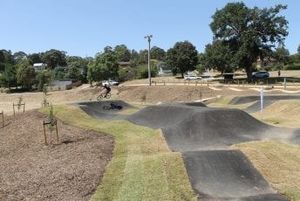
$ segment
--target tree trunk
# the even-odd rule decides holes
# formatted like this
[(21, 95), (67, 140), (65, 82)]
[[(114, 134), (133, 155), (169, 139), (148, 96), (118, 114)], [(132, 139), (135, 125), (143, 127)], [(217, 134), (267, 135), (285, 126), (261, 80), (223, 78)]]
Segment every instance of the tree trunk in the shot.
[(247, 79), (248, 83), (252, 82), (252, 66), (248, 66), (244, 69), (246, 69)]
[(181, 71), (181, 77), (184, 78), (184, 72)]

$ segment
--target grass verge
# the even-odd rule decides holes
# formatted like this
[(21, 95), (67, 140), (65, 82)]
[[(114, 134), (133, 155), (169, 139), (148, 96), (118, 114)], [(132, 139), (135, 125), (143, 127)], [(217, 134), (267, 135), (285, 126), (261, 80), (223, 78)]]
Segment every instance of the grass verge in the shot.
[(240, 144), (233, 146), (239, 149), (250, 159), (253, 164), (270, 184), (282, 194), (286, 195), (291, 201), (300, 201), (300, 148), (299, 146), (287, 144), (279, 142), (271, 141), (262, 141), (258, 142), (252, 142)]
[(283, 127), (299, 128), (300, 122), (299, 116), (300, 110), (300, 101), (298, 100), (280, 100), (282, 101), (277, 101), (264, 109), (263, 112), (257, 112), (253, 114), (254, 117), (260, 120), (275, 126)]
[(107, 168), (101, 183), (91, 200), (96, 201), (96, 200), (133, 201), (137, 200), (154, 201), (162, 201), (197, 200), (190, 184), (188, 178), (180, 153), (172, 152), (169, 149), (159, 130), (155, 130), (135, 125), (126, 121), (108, 121), (95, 119), (89, 116), (78, 108), (74, 106), (56, 106), (54, 109), (55, 116), (67, 123), (76, 126), (87, 129), (91, 129), (100, 132), (112, 135), (115, 139), (115, 145), (113, 157)]

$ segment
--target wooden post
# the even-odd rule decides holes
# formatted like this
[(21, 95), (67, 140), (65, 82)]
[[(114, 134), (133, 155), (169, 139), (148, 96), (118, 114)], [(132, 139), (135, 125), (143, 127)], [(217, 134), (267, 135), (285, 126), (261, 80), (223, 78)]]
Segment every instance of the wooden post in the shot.
[(15, 104), (13, 102), (13, 113), (15, 117)]
[(45, 126), (46, 124), (44, 120), (43, 123), (43, 129), (44, 135), (45, 145), (48, 145), (46, 131)]
[(2, 126), (4, 129), (5, 124), (4, 126), (4, 112), (3, 111), (0, 113), (2, 117)]
[(43, 123), (43, 128), (45, 143), (45, 145), (48, 145), (48, 143), (46, 129), (46, 127), (45, 129), (46, 125), (54, 126), (55, 124), (56, 137), (57, 143), (59, 143), (59, 139), (58, 128), (57, 121), (56, 118), (53, 122), (49, 121), (45, 122), (44, 120)]
[(58, 131), (57, 120), (55, 120), (56, 130), (56, 135), (57, 143), (59, 143), (59, 138)]

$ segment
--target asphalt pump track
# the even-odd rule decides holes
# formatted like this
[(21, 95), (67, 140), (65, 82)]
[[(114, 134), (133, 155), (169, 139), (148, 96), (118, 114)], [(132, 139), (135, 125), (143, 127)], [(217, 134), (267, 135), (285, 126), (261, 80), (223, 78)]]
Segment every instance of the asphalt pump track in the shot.
[[(200, 105), (180, 104), (170, 104), (166, 105), (149, 106), (132, 115), (122, 117), (130, 122), (156, 129), (161, 129), (168, 144), (172, 151), (181, 152), (188, 175), (193, 188), (198, 195), (200, 200), (213, 201), (286, 201), (287, 199), (276, 192), (253, 166), (244, 154), (238, 150), (234, 150), (230, 148), (231, 145), (248, 141), (270, 139), (279, 139), (285, 141), (299, 140), (300, 131), (294, 131), (290, 129), (278, 128), (262, 123), (243, 111), (235, 109), (220, 109), (204, 107)], [(95, 104), (84, 104), (79, 107), (96, 118), (104, 118), (100, 107), (101, 103)], [(129, 105), (124, 103), (124, 107), (132, 107)]]
[[(261, 110), (261, 107), (260, 96), (243, 96), (239, 97), (236, 97), (232, 99), (229, 103), (229, 104), (236, 105), (240, 104), (253, 103), (244, 110), (245, 111), (249, 113), (252, 113), (257, 112)], [(277, 101), (284, 100), (300, 100), (300, 95), (265, 95), (263, 99), (263, 106), (264, 108), (272, 104)]]

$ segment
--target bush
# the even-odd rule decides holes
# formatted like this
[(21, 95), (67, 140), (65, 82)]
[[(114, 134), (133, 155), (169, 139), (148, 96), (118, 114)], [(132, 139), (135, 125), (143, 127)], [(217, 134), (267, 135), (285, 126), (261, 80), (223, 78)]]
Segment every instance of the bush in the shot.
[(285, 70), (300, 70), (300, 63), (296, 63), (298, 64), (290, 64), (284, 67)]
[[(141, 66), (140, 68), (139, 66), (138, 73), (138, 78), (142, 79), (144, 78), (148, 78), (148, 67), (146, 66)], [(151, 77), (156, 77), (158, 72), (157, 73), (157, 69), (152, 67), (151, 70)]]
[(135, 69), (129, 67), (127, 68), (122, 68), (118, 71), (119, 77), (119, 82), (122, 82), (134, 79), (135, 78), (137, 73)]

